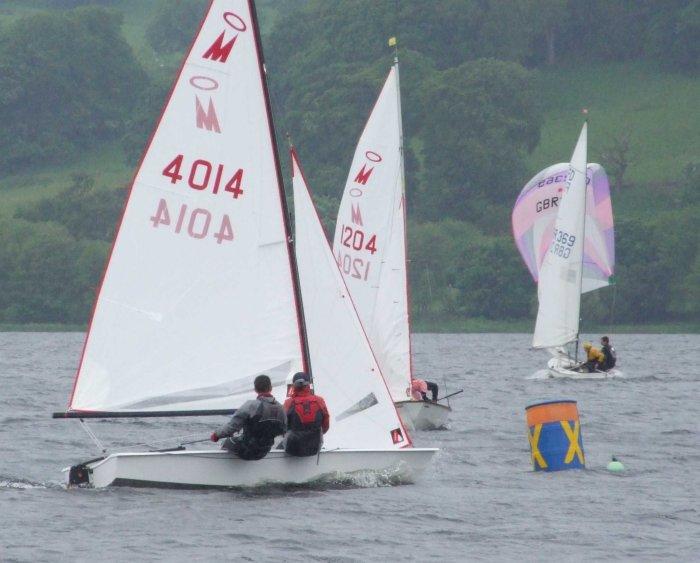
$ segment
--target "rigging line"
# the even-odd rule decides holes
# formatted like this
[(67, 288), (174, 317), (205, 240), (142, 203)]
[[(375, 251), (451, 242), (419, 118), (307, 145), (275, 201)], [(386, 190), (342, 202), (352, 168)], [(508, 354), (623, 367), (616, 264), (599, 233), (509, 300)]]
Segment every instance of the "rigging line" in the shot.
[(91, 439), (96, 445), (102, 454), (107, 453), (107, 450), (91, 429), (82, 418), (78, 420), (80, 421), (81, 426)]
[(612, 300), (609, 321), (609, 333), (611, 337), (613, 332), (615, 314), (616, 296), (616, 289), (617, 285), (614, 279), (613, 280)]
[(182, 441), (186, 439), (193, 438), (201, 436), (201, 433), (189, 435), (171, 437), (164, 439), (140, 443), (136, 443), (118, 442), (112, 445), (118, 447), (151, 447), (155, 444), (160, 444), (171, 441)]

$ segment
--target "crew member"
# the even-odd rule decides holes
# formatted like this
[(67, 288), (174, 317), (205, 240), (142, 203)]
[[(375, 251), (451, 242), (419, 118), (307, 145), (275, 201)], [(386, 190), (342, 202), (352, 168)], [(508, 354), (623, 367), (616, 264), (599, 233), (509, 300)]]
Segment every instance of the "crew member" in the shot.
[(615, 348), (611, 346), (610, 341), (608, 336), (603, 336), (601, 339), (601, 351), (604, 356), (605, 360), (599, 369), (607, 371), (615, 367), (616, 363), (616, 353)]
[(410, 395), (415, 400), (419, 400), (428, 401), (427, 393), (430, 391), (432, 396), (432, 402), (437, 402), (439, 388), (436, 383), (416, 378), (412, 378), (411, 381)]
[(584, 342), (583, 347), (584, 351), (586, 352), (587, 358), (585, 363), (581, 365), (581, 371), (592, 373), (602, 368), (599, 367), (605, 362), (605, 357), (601, 351), (597, 348), (592, 346), (591, 342)]
[(328, 431), (330, 423), (330, 416), (324, 400), (321, 396), (312, 394), (309, 374), (300, 372), (294, 375), (291, 393), (285, 401), (284, 408), (287, 417), (289, 429), (285, 437), (284, 448), (287, 454), (294, 456), (310, 456), (318, 454), (323, 442), (323, 435)]
[[(229, 422), (211, 435), (211, 441), (216, 442), (222, 438), (227, 438), (222, 446), (244, 460), (257, 460), (263, 458), (271, 450), (275, 437), (285, 434), (286, 428), (286, 416), (282, 405), (276, 401), (271, 392), (272, 388), (270, 377), (263, 375), (258, 375), (254, 381), (254, 389), (258, 395), (256, 399), (245, 402), (236, 412)], [(239, 435), (233, 436), (238, 431), (242, 431)]]

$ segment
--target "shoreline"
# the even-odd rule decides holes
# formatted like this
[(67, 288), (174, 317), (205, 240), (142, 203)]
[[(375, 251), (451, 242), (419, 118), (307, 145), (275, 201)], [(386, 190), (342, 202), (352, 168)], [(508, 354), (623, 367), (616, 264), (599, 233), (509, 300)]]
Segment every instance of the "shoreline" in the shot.
[[(417, 320), (412, 323), (412, 333), (460, 334), (465, 333), (532, 333), (534, 326), (534, 320), (512, 320), (496, 321), (484, 319), (445, 319), (441, 320)], [(585, 326), (581, 333), (620, 334), (700, 334), (700, 322), (675, 322), (640, 324), (622, 324), (611, 327), (600, 325)], [(87, 325), (56, 323), (0, 323), (0, 332), (10, 333), (47, 332), (83, 332), (87, 331)]]

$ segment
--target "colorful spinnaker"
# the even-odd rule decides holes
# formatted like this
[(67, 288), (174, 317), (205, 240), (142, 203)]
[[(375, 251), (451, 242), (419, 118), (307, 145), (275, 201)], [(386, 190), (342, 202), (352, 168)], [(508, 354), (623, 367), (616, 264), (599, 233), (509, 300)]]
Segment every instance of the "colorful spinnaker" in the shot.
[[(512, 215), (512, 226), (517, 247), (535, 281), (539, 281), (541, 267), (552, 240), (554, 225), (569, 174), (569, 163), (559, 163), (542, 170), (525, 185), (516, 201)], [(598, 164), (587, 164), (587, 190), (582, 293), (608, 285), (614, 273), (615, 255), (614, 230), (612, 208), (608, 178), (603, 168)]]

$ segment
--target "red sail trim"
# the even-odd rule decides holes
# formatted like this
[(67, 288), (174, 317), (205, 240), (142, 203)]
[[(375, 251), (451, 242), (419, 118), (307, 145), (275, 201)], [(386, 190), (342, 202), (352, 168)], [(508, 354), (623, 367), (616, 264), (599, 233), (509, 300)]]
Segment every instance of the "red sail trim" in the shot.
[(215, 0), (210, 0), (210, 3), (204, 16), (200, 22), (197, 31), (192, 40), (188, 50), (180, 65), (177, 76), (172, 85), (168, 95), (167, 100), (163, 106), (156, 126), (151, 133), (145, 148), (142, 154), (133, 176), (117, 227), (116, 233), (110, 249), (109, 256), (98, 287), (92, 309), (85, 339), (82, 350), (79, 364), (73, 384), (68, 405), (70, 411), (89, 340), (96, 310), (112, 257), (118, 239), (125, 214), (129, 204), (136, 179), (140, 173), (143, 162), (150, 149), (154, 138), (161, 124), (164, 115), (171, 101), (175, 88), (179, 82), (186, 63), (192, 53), (193, 48), (210, 13)]
[[(407, 440), (407, 444), (403, 447), (413, 446), (412, 439), (405, 426), (399, 414), (381, 370), (370, 341), (367, 335), (354, 303), (352, 296), (345, 282), (344, 276), (340, 272), (340, 277), (350, 302), (357, 317), (364, 336), (379, 372), (381, 380), (384, 384), (390, 401), (395, 411), (402, 430)], [(294, 174), (295, 164), (303, 180), (304, 185), (309, 195), (315, 214), (323, 232), (322, 222), (319, 215), (316, 207), (313, 203), (313, 195), (299, 161), (296, 150), (292, 147), (290, 151), (292, 162), (292, 170)], [(332, 256), (334, 251), (326, 237), (326, 242)]]
[(267, 85), (262, 47), (254, 0), (248, 0), (249, 9), (254, 29), (255, 44), (259, 67), (259, 71), (266, 107), (269, 132), (275, 165), (281, 208), (282, 206), (284, 228), (287, 239), (287, 251), (290, 269), (290, 273), (294, 295), (303, 371), (308, 372), (313, 380), (312, 367), (310, 361), (303, 308), (303, 304), (298, 276), (298, 271), (292, 241), (292, 235), (289, 220), (289, 213), (286, 200), (279, 156), (274, 127), (269, 93)]

